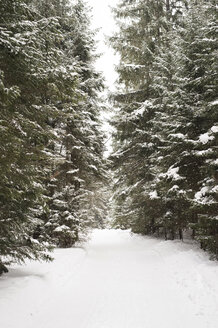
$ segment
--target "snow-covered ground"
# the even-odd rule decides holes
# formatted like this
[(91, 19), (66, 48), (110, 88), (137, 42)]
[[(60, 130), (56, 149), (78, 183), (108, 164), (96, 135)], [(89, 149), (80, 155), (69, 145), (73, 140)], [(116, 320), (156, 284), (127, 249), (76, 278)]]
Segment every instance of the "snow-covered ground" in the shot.
[(24, 267), (15, 267), (11, 269), (9, 274), (0, 277), (0, 328), (7, 328), (168, 328), (216, 328), (218, 324), (218, 267), (217, 262), (208, 261), (208, 256), (191, 244), (183, 244), (177, 241), (162, 241), (151, 238), (132, 235), (128, 231), (110, 230), (96, 230), (84, 248), (60, 249), (55, 251), (56, 262), (50, 263), (29, 263)]

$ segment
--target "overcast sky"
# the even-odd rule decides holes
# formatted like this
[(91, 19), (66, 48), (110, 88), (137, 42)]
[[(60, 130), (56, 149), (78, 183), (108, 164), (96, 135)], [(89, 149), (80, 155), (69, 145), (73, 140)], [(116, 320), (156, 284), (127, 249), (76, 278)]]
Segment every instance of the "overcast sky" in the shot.
[[(99, 58), (96, 64), (97, 70), (102, 71), (104, 75), (108, 89), (105, 90), (107, 95), (107, 91), (115, 91), (115, 86), (114, 84), (117, 77), (114, 66), (118, 61), (118, 56), (115, 55), (113, 50), (105, 43), (106, 37), (111, 36), (116, 29), (116, 25), (110, 7), (115, 7), (119, 0), (86, 0), (92, 9), (91, 16), (92, 14), (92, 28), (100, 28), (100, 30), (96, 36), (97, 44), (97, 52), (102, 54), (101, 58)], [(111, 139), (111, 135), (113, 130), (111, 125), (110, 125), (109, 121), (114, 112), (109, 110), (101, 113), (102, 126), (103, 130), (107, 137), (107, 140), (105, 144), (105, 157), (109, 156), (112, 151)]]
[(116, 79), (116, 74), (114, 69), (114, 65), (118, 62), (118, 58), (110, 47), (105, 44), (105, 36), (111, 36), (116, 28), (115, 22), (113, 18), (113, 15), (111, 11), (109, 6), (116, 6), (119, 0), (87, 0), (87, 3), (93, 8), (92, 13), (93, 18), (92, 19), (92, 28), (101, 28), (100, 32), (98, 33), (96, 37), (98, 41), (98, 47), (97, 51), (103, 53), (102, 57), (97, 61), (96, 65), (98, 70), (103, 71), (108, 86), (110, 90), (114, 90), (114, 83)]

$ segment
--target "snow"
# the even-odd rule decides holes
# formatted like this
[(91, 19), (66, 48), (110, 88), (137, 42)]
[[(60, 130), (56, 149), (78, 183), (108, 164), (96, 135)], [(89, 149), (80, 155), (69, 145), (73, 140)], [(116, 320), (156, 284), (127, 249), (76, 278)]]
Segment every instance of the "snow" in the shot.
[(131, 116), (134, 118), (138, 117), (139, 116), (143, 116), (144, 112), (145, 112), (146, 108), (152, 106), (152, 103), (150, 101), (146, 100), (143, 104), (142, 106), (141, 106), (137, 109), (132, 112)]
[(173, 185), (169, 190), (169, 192), (177, 192), (179, 194), (186, 194), (186, 191), (182, 190), (184, 189), (179, 189), (181, 188), (177, 185)]
[(218, 193), (218, 185), (217, 185), (211, 189), (211, 192), (214, 193)]
[(218, 133), (218, 126), (213, 126), (211, 129), (212, 132), (214, 133)]
[(70, 228), (65, 225), (61, 225), (63, 226), (58, 226), (60, 227), (55, 228), (54, 232), (62, 232), (68, 230), (70, 230)]
[(177, 185), (173, 185), (172, 188), (169, 189), (169, 191), (174, 191), (179, 190), (179, 186)]
[(59, 249), (55, 251), (55, 261), (51, 263), (45, 263), (29, 262), (25, 267), (15, 266), (11, 268), (10, 273), (0, 278), (0, 328), (58, 328), (62, 327), (67, 328), (163, 328), (215, 328), (218, 320), (218, 267), (217, 262), (209, 261), (208, 256), (194, 244), (190, 242), (183, 243), (179, 241), (164, 241), (147, 237), (132, 235), (127, 231), (113, 230), (95, 230), (90, 241), (83, 248)]
[(171, 166), (166, 173), (160, 174), (161, 177), (167, 177), (168, 179), (170, 178), (175, 181), (183, 179), (183, 177), (182, 177), (178, 174), (179, 170), (179, 167), (175, 167)]
[(181, 133), (176, 133), (174, 134), (170, 134), (170, 136), (180, 139), (184, 139), (183, 140), (187, 137), (183, 134)]
[(206, 156), (212, 154), (213, 154), (213, 149), (212, 148), (208, 148), (208, 149), (200, 151), (196, 151), (195, 154), (200, 157), (201, 156)]
[(200, 204), (205, 204), (209, 205), (210, 204), (214, 204), (215, 202), (213, 198), (209, 195), (206, 194), (213, 192), (215, 192), (213, 193), (217, 192), (217, 190), (216, 186), (212, 189), (211, 189), (207, 186), (205, 186), (201, 188), (201, 190), (196, 193), (195, 194), (195, 201), (199, 203)]
[(141, 107), (137, 109), (134, 111), (133, 110), (132, 116), (139, 116), (137, 115), (143, 116), (145, 109), (146, 109), (145, 106), (141, 106)]
[(74, 174), (79, 172), (79, 169), (73, 169), (71, 170), (70, 170), (66, 173), (69, 174)]
[(212, 103), (211, 101), (211, 105), (218, 105), (218, 99), (214, 100)]
[(181, 177), (178, 175), (179, 169), (179, 167), (174, 167), (176, 168), (171, 167), (167, 172), (167, 175), (168, 177), (174, 179), (172, 180), (177, 180)]
[(158, 199), (159, 198), (156, 190), (155, 190), (149, 193), (150, 200), (151, 199)]
[(200, 191), (198, 191), (195, 195), (195, 199), (199, 200), (206, 195), (209, 191), (209, 187), (205, 186), (203, 187), (202, 187)]
[(209, 135), (208, 133), (203, 133), (205, 134), (201, 134), (199, 137), (200, 142), (203, 144), (205, 144), (209, 142), (209, 141), (214, 139), (214, 136)]

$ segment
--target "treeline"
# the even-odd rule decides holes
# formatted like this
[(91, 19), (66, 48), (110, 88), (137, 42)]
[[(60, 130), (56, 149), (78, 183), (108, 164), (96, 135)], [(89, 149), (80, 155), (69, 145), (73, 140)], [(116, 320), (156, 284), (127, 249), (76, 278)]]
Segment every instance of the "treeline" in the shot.
[(119, 91), (112, 96), (117, 109), (117, 113), (113, 123), (116, 129), (114, 136), (115, 152), (112, 157), (116, 181), (115, 186), (115, 216), (114, 227), (130, 228), (133, 232), (152, 235), (163, 236), (167, 239), (183, 238), (183, 232), (189, 230), (200, 243), (201, 247), (218, 257), (218, 92), (218, 54), (217, 31), (217, 3), (213, 0), (182, 1), (172, 0), (126, 0), (120, 2), (114, 13), (119, 25), (119, 32), (111, 38), (111, 43), (120, 56), (120, 63), (117, 69), (119, 76)]
[(82, 0), (75, 1), (61, 0), (0, 0), (0, 173), (0, 273), (8, 269), (4, 266), (14, 261), (23, 262), (26, 258), (49, 260), (50, 256), (47, 251), (54, 246), (69, 247), (82, 238), (88, 226), (97, 226), (102, 224), (107, 208), (104, 187), (107, 176), (103, 159), (104, 139), (100, 126), (99, 115), (102, 106), (98, 94), (103, 88), (102, 78), (93, 66), (95, 55), (94, 33), (90, 28), (88, 9)]

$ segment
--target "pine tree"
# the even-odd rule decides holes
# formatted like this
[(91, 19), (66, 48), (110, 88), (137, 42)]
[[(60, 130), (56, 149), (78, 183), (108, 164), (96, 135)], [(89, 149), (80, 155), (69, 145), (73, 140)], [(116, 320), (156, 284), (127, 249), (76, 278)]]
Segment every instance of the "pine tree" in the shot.
[(45, 243), (40, 243), (33, 238), (33, 232), (38, 223), (34, 213), (40, 210), (42, 189), (41, 172), (39, 163), (45, 160), (43, 153), (43, 147), (47, 142), (49, 134), (45, 128), (45, 123), (44, 114), (38, 106), (37, 97), (37, 81), (35, 73), (39, 66), (33, 65), (34, 57), (37, 60), (40, 55), (40, 49), (37, 42), (31, 39), (30, 35), (35, 35), (34, 9), (33, 11), (30, 5), (30, 1), (5, 1), (1, 2), (0, 6), (1, 16), (0, 24), (1, 34), (0, 40), (1, 44), (0, 57), (1, 81), (1, 124), (4, 128), (1, 131), (1, 178), (1, 245), (0, 250), (1, 256), (9, 262), (12, 260), (19, 261), (23, 261), (27, 258), (37, 258), (47, 259), (51, 258), (46, 254), (47, 247)]
[(54, 165), (52, 178), (49, 184), (49, 188), (51, 191), (49, 205), (50, 211), (48, 219), (45, 225), (46, 230), (53, 239), (56, 244), (63, 247), (67, 247), (71, 246), (82, 237), (87, 227), (92, 225), (92, 220), (99, 216), (99, 211), (98, 207), (95, 203), (97, 202), (96, 193), (105, 179), (105, 171), (103, 167), (103, 136), (99, 129), (100, 123), (98, 120), (99, 110), (101, 106), (98, 99), (98, 93), (102, 88), (102, 79), (92, 66), (94, 58), (93, 52), (94, 46), (93, 32), (89, 31), (89, 22), (83, 2), (79, 2), (68, 11), (61, 11), (59, 19), (60, 19), (63, 32), (63, 36), (61, 47), (65, 57), (62, 61), (62, 66), (66, 72), (69, 64), (73, 61), (76, 65), (78, 84), (76, 92), (77, 97), (75, 102), (75, 90), (74, 97), (61, 101), (59, 107), (66, 112), (66, 117), (56, 121), (54, 128), (60, 136), (61, 143), (55, 145), (54, 152), (58, 152), (59, 159)]
[[(216, 33), (216, 5), (214, 1), (202, 1), (192, 6), (186, 22), (187, 29), (184, 38), (184, 53), (186, 58), (185, 65), (185, 72), (188, 78), (185, 90), (189, 98), (189, 105), (193, 114), (190, 124), (190, 137), (194, 140), (191, 154), (196, 166), (198, 174), (192, 171), (192, 177), (188, 177), (191, 183), (196, 176), (195, 182), (194, 193), (192, 196), (192, 201), (193, 205), (192, 209), (195, 214), (195, 221), (190, 220), (191, 224), (198, 239), (201, 243), (201, 247), (212, 252), (217, 258), (218, 248), (217, 201), (217, 178), (216, 174), (217, 168), (216, 162), (217, 154), (217, 129), (218, 115), (217, 98), (218, 86), (217, 79), (218, 77)], [(192, 47), (187, 47), (188, 41)]]
[(159, 141), (153, 164), (156, 168), (156, 175), (152, 187), (158, 196), (158, 207), (161, 208), (161, 215), (157, 215), (154, 225), (154, 230), (157, 229), (158, 233), (162, 232), (166, 238), (174, 238), (178, 236), (183, 239), (183, 230), (187, 225), (187, 213), (190, 203), (188, 195), (190, 191), (190, 186), (188, 187), (184, 174), (186, 151), (190, 143), (187, 134), (189, 123), (188, 111), (183, 87), (186, 80), (182, 75), (182, 60), (181, 39), (180, 35), (181, 31), (181, 26), (172, 20), (169, 24), (169, 29), (155, 59), (153, 67), (154, 82), (153, 85), (154, 95), (153, 102), (155, 109), (155, 115), (152, 121), (153, 131)]
[[(115, 142), (114, 166), (116, 170), (116, 178), (115, 197), (117, 204), (115, 216), (115, 226), (130, 228), (134, 231), (140, 233), (164, 235), (166, 239), (183, 238), (183, 230), (191, 228), (203, 247), (217, 254), (217, 226), (216, 222), (217, 200), (217, 179), (216, 175), (217, 165), (216, 161), (217, 155), (217, 48), (215, 40), (216, 13), (214, 1), (201, 1), (197, 3), (170, 1), (162, 2), (161, 26), (156, 18), (152, 28), (141, 30), (141, 22), (150, 22), (150, 17), (157, 17), (150, 2), (131, 1), (122, 4), (116, 12), (119, 17), (127, 17), (128, 21), (123, 23), (120, 29), (120, 36), (112, 39), (121, 55), (121, 64), (118, 70), (120, 74), (120, 82), (124, 85), (123, 92), (115, 96), (116, 105), (119, 109), (114, 124), (117, 130)], [(150, 50), (150, 61), (137, 72), (136, 65), (145, 46)], [(144, 98), (135, 98), (135, 90), (139, 85), (139, 80), (146, 83), (146, 67), (149, 72), (149, 89), (141, 88), (140, 96), (144, 90)], [(150, 16), (141, 8), (150, 8)], [(154, 40), (154, 48), (150, 47), (149, 40)], [(139, 27), (139, 40), (136, 28)], [(130, 65), (129, 73), (125, 68)], [(156, 30), (160, 32), (157, 37)], [(147, 35), (148, 30), (151, 35)]]
[(98, 190), (103, 188), (107, 180), (105, 161), (103, 160), (104, 138), (100, 128), (100, 122), (99, 117), (102, 106), (99, 95), (99, 91), (103, 90), (103, 81), (101, 75), (94, 70), (95, 54), (94, 32), (90, 30), (90, 24), (87, 7), (83, 1), (78, 1), (74, 8), (74, 16), (77, 20), (74, 54), (78, 59), (81, 66), (80, 79), (80, 87), (83, 98), (78, 104), (76, 111), (80, 113), (81, 117), (80, 122), (71, 122), (68, 126), (70, 132), (78, 142), (77, 144), (71, 139), (68, 144), (70, 151), (71, 160), (73, 165), (73, 169), (79, 169), (75, 177), (77, 192), (77, 199), (78, 215), (81, 226), (87, 227), (97, 220), (102, 220), (105, 215), (104, 207), (101, 199)]
[[(23, 261), (27, 258), (38, 259), (50, 259), (45, 250), (50, 249), (49, 243), (63, 247), (72, 246), (81, 236), (87, 226), (102, 222), (106, 212), (105, 199), (99, 192), (103, 188), (106, 181), (106, 172), (103, 157), (103, 134), (100, 128), (99, 113), (101, 106), (98, 93), (103, 87), (102, 79), (93, 67), (94, 34), (89, 29), (89, 22), (83, 2), (79, 2), (73, 7), (69, 1), (50, 0), (52, 1), (18, 0), (9, 1), (3, 0), (0, 5), (1, 17), (0, 25), (1, 37), (0, 63), (1, 81), (0, 85), (1, 105), (1, 142), (2, 157), (0, 174), (1, 178), (1, 196), (0, 253), (3, 261), (7, 260)], [(7, 270), (1, 261), (1, 271)]]
[(125, 210), (125, 217), (124, 222), (130, 220), (130, 224), (134, 231), (146, 233), (151, 230), (150, 222), (154, 220), (149, 212), (148, 208), (152, 209), (151, 202), (156, 209), (156, 200), (152, 202), (150, 195), (154, 180), (157, 173), (154, 162), (158, 152), (158, 147), (161, 143), (160, 138), (154, 134), (153, 120), (155, 116), (156, 106), (154, 106), (155, 95), (153, 84), (155, 83), (153, 71), (154, 61), (169, 29), (169, 21), (172, 17), (169, 14), (169, 2), (161, 1), (154, 2), (150, 1), (130, 1), (126, 2), (122, 2), (115, 12), (117, 17), (123, 19), (120, 24), (120, 33), (111, 39), (113, 46), (121, 54), (121, 62), (118, 71), (120, 77), (119, 82), (124, 85), (123, 90), (114, 96), (116, 105), (119, 109), (117, 117), (114, 123), (117, 130), (115, 145), (116, 152), (113, 157), (117, 173), (118, 190), (116, 194), (122, 209), (126, 203)]

